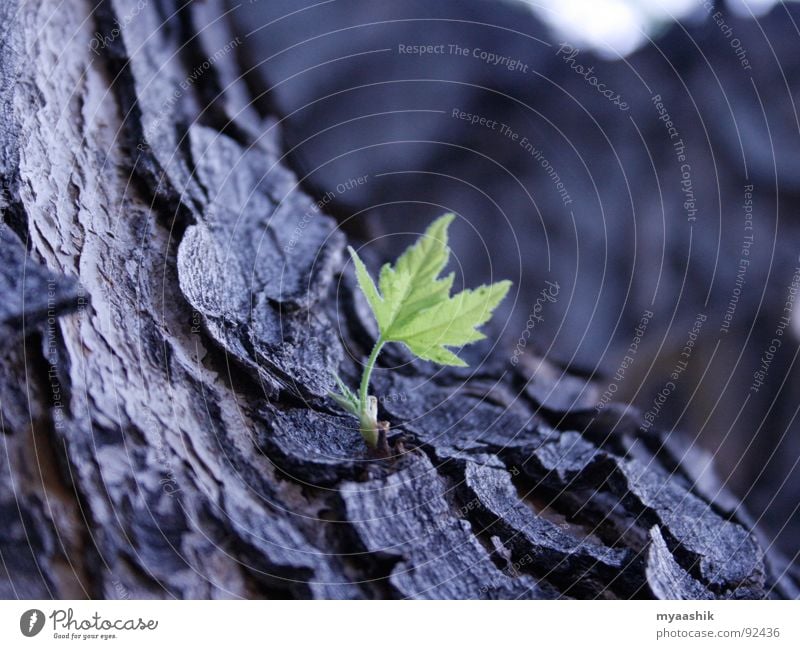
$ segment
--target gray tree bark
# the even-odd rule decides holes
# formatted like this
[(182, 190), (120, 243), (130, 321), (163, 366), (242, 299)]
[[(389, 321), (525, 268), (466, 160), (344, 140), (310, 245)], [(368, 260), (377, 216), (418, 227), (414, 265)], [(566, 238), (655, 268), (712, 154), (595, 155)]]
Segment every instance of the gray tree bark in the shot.
[(340, 413), (327, 395), (334, 369), (353, 383), (375, 336), (374, 324), (345, 264), (345, 236), (299, 187), (280, 147), (280, 124), (250, 108), (250, 91), (241, 80), (237, 48), (219, 2), (69, 2), (8, 0), (0, 5), (0, 24), (7, 26), (0, 47), (0, 171), (3, 183), (0, 265), (2, 352), (0, 371), (0, 593), (3, 597), (188, 598), (259, 597), (370, 598), (736, 598), (797, 597), (797, 585), (779, 556), (764, 546), (736, 500), (710, 479), (706, 457), (685, 451), (681, 436), (639, 432), (636, 418), (620, 405), (594, 411), (595, 387), (541, 360), (534, 382), (525, 368), (510, 368), (497, 350), (478, 371), (437, 371), (391, 350), (381, 362), (401, 369), (376, 372), (374, 390), (391, 425), (392, 459), (375, 459), (366, 452), (355, 423)]

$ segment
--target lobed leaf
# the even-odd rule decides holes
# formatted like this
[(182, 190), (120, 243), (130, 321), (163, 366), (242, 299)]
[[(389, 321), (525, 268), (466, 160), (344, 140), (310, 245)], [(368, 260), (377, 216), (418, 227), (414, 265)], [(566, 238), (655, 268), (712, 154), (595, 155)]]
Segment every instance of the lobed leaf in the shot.
[(445, 365), (466, 366), (463, 360), (446, 347), (459, 347), (485, 338), (477, 328), (487, 322), (510, 288), (511, 282), (503, 281), (450, 296), (455, 274), (442, 278), (438, 277), (448, 262), (449, 254), (447, 228), (454, 218), (454, 214), (445, 214), (430, 225), (422, 237), (400, 256), (393, 266), (387, 263), (381, 269), (377, 288), (365, 266), (353, 248), (349, 249), (355, 265), (359, 285), (373, 311), (383, 341), (403, 343), (418, 357)]

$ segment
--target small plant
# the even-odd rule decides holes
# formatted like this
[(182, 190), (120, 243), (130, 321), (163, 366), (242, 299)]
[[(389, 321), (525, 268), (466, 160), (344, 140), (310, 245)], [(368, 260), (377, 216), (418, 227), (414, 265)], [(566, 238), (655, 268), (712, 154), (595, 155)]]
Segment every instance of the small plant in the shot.
[(507, 280), (450, 295), (455, 274), (439, 277), (448, 261), (447, 229), (454, 218), (454, 214), (445, 214), (430, 225), (424, 235), (398, 258), (394, 266), (388, 263), (381, 268), (377, 287), (361, 259), (352, 247), (348, 248), (355, 266), (358, 283), (368, 302), (378, 325), (379, 335), (364, 368), (358, 394), (349, 389), (339, 377), (335, 377), (339, 392), (331, 395), (343, 409), (359, 418), (361, 434), (371, 449), (384, 444), (388, 423), (378, 421), (377, 398), (369, 394), (370, 378), (378, 356), (385, 344), (392, 342), (405, 344), (416, 357), (443, 365), (467, 367), (466, 363), (446, 347), (459, 347), (486, 338), (477, 328), (489, 321), (494, 310), (506, 295), (511, 285)]

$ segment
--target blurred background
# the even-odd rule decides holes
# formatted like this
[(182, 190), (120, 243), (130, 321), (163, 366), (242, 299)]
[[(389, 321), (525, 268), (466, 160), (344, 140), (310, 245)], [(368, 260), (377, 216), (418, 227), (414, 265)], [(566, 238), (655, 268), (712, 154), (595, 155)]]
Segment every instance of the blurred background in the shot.
[[(693, 0), (543, 0), (539, 2), (485, 0), (376, 2), (363, 0), (257, 0), (231, 5), (230, 17), (245, 44), (238, 51), (262, 112), (280, 118), (288, 160), (307, 190), (378, 256), (392, 257), (436, 216), (449, 209), (459, 214), (452, 243), (459, 279), (468, 285), (503, 278), (513, 279), (515, 294), (496, 321), (500, 363), (542, 357), (594, 377), (600, 394), (637, 405), (647, 425), (684, 431), (715, 458), (718, 475), (791, 558), (799, 548), (800, 439), (797, 323), (791, 319), (800, 272), (800, 122), (796, 101), (800, 88), (800, 7), (794, 3)], [(518, 342), (527, 328), (531, 342)]]

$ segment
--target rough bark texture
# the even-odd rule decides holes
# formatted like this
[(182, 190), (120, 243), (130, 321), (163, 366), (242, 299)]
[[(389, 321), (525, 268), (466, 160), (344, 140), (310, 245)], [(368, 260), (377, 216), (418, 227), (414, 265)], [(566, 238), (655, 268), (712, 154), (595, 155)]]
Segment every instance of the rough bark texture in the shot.
[[(741, 496), (776, 545), (795, 558), (800, 537), (800, 419), (795, 415), (800, 383), (800, 337), (787, 335), (772, 360), (767, 356), (798, 269), (800, 112), (795, 101), (800, 82), (800, 3), (781, 3), (756, 19), (726, 9), (728, 2), (696, 2), (694, 19), (669, 23), (628, 58), (610, 60), (569, 42), (578, 36), (548, 30), (532, 9), (541, 3), (482, 0), (405, 0), (401, 2), (272, 0), (245, 4), (230, 15), (253, 47), (245, 48), (262, 91), (253, 95), (280, 114), (290, 164), (315, 195), (336, 194), (330, 205), (343, 223), (382, 255), (394, 257), (405, 232), (419, 232), (446, 207), (468, 222), (453, 228), (452, 247), (468, 287), (493, 276), (514, 279), (513, 293), (498, 309), (493, 340), (513, 349), (524, 329), (535, 323), (528, 347), (579, 366), (620, 399), (655, 414), (660, 427), (686, 429), (699, 446), (711, 450), (724, 483)], [(535, 322), (529, 320), (547, 280), (561, 286), (556, 301), (545, 303)], [(681, 353), (700, 313), (706, 317), (689, 360)], [(680, 360), (688, 361), (665, 405), (660, 394)], [(399, 48), (419, 44), (439, 45), (441, 54), (402, 54)], [(524, 67), (490, 64), (475, 53), (504, 56)], [(367, 175), (367, 182), (341, 193), (336, 189), (345, 179)], [(640, 331), (636, 356), (628, 353), (636, 329)], [(627, 355), (635, 358), (614, 381)], [(618, 94), (627, 106), (622, 111), (611, 98)], [(559, 390), (558, 398), (567, 403), (574, 397)]]
[[(233, 53), (219, 58), (190, 84), (185, 81), (231, 39), (219, 3), (144, 3), (129, 21), (135, 2), (72, 3), (7, 1), (0, 5), (0, 24), (9, 25), (0, 51), (1, 169), (4, 186), (0, 265), (2, 347), (0, 475), (0, 594), (4, 597), (156, 597), (477, 598), (638, 597), (703, 598), (796, 597), (797, 585), (778, 556), (765, 548), (736, 501), (707, 477), (706, 458), (683, 453), (678, 435), (638, 434), (636, 423), (621, 405), (596, 418), (585, 382), (543, 362), (535, 377), (490, 361), (478, 371), (441, 371), (413, 361), (375, 375), (375, 393), (383, 396), (396, 454), (389, 461), (369, 458), (355, 427), (326, 396), (334, 368), (353, 381), (374, 337), (374, 325), (344, 263), (345, 238), (331, 218), (316, 212), (282, 157), (278, 125), (251, 110)], [(110, 35), (118, 24), (122, 33), (93, 50), (87, 47), (95, 32)], [(381, 361), (388, 366), (408, 359), (393, 349)]]

